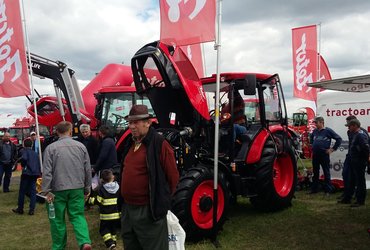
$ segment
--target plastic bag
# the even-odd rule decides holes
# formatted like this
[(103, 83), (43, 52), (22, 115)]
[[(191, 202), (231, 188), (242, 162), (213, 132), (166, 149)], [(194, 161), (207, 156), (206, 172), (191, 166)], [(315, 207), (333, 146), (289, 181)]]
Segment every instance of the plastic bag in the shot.
[(92, 190), (93, 190), (95, 191), (98, 187), (100, 183), (98, 182), (100, 182), (99, 178), (99, 174), (95, 174), (92, 178), (91, 183)]
[(185, 248), (185, 242), (186, 234), (182, 227), (181, 226), (177, 217), (170, 211), (168, 211), (167, 215), (168, 235), (169, 246), (169, 250), (184, 250)]

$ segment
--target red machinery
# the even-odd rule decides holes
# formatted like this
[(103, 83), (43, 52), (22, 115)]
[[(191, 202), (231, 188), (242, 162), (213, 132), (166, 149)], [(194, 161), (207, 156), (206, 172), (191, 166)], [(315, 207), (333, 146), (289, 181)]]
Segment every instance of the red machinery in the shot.
[[(108, 124), (116, 129), (118, 151), (131, 137), (124, 117), (134, 103), (146, 103), (158, 121), (153, 125), (167, 139), (174, 149), (179, 172), (181, 177), (173, 199), (173, 211), (177, 216), (189, 237), (199, 237), (208, 235), (220, 229), (225, 221), (230, 203), (235, 202), (238, 195), (248, 197), (253, 205), (259, 209), (272, 211), (290, 206), (295, 191), (297, 167), (292, 134), (287, 125), (287, 115), (282, 87), (278, 75), (243, 73), (221, 73), (221, 104), (230, 103), (233, 107), (234, 98), (232, 93), (239, 93), (244, 100), (254, 100), (252, 105), (259, 117), (254, 119), (246, 111), (247, 121), (244, 125), (247, 131), (236, 143), (233, 136), (233, 112), (231, 112), (231, 122), (220, 126), (219, 176), (218, 191), (217, 222), (214, 228), (212, 224), (213, 209), (213, 195), (214, 135), (215, 131), (213, 114), (221, 110), (215, 111), (215, 88), (216, 76), (199, 79), (194, 68), (184, 53), (178, 48), (167, 46), (159, 42), (155, 42), (142, 47), (131, 60), (131, 67), (137, 94), (134, 87), (126, 86), (109, 86), (104, 84), (104, 76), (96, 86), (106, 85), (95, 94), (97, 101), (95, 116), (98, 124)], [(82, 120), (77, 120), (78, 116), (71, 116), (72, 122), (77, 125)], [(66, 98), (65, 104), (71, 109), (70, 99)], [(132, 82), (128, 78), (126, 83)]]
[(309, 139), (309, 135), (313, 130), (315, 128), (315, 124), (313, 122), (314, 116), (315, 118), (315, 113), (312, 108), (307, 107), (303, 107), (303, 108), (298, 109), (298, 111), (294, 113), (293, 114), (293, 121), (291, 125), (289, 127), (300, 135), (301, 153), (301, 157), (304, 158), (310, 159), (312, 154), (312, 147), (310, 144)]

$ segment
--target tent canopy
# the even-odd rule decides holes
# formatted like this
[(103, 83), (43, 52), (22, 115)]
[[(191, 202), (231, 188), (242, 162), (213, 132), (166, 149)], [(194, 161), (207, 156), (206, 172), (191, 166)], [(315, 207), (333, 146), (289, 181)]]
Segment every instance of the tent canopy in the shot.
[(360, 76), (357, 76), (345, 78), (331, 80), (329, 81), (325, 81), (310, 83), (307, 85), (310, 87), (333, 90), (349, 92), (365, 92), (370, 91), (370, 75), (364, 75)]

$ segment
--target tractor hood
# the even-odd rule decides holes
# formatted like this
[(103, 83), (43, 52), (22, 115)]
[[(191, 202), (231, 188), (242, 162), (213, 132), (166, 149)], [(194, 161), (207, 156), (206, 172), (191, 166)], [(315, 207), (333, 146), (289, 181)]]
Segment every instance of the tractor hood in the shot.
[(166, 45), (159, 42), (155, 42), (146, 45), (139, 50), (134, 56), (131, 61), (132, 71), (137, 93), (148, 97), (161, 127), (168, 127), (172, 124), (176, 124), (180, 126), (191, 126), (197, 118), (210, 119), (206, 98), (201, 82), (193, 66), (187, 56), (183, 53), (181, 49)]

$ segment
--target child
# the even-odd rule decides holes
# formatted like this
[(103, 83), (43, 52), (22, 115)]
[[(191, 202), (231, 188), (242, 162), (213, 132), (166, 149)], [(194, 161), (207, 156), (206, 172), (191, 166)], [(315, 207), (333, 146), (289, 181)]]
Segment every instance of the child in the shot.
[(116, 231), (119, 226), (120, 222), (120, 211), (119, 207), (117, 203), (118, 199), (118, 193), (119, 187), (118, 183), (114, 180), (114, 176), (111, 170), (106, 169), (101, 172), (101, 179), (102, 185), (99, 189), (96, 197), (89, 197), (89, 203), (93, 205), (98, 203), (100, 210), (100, 226), (99, 231), (104, 241), (107, 248), (111, 250), (116, 249), (117, 240)]
[(39, 158), (36, 152), (32, 150), (32, 139), (24, 139), (24, 148), (21, 152), (22, 157), (21, 158), (21, 164), (23, 169), (21, 177), (20, 184), (18, 199), (18, 207), (11, 210), (15, 213), (20, 214), (24, 213), (23, 209), (24, 205), (24, 197), (26, 193), (29, 193), (30, 195), (29, 215), (34, 215), (34, 213), (36, 202), (36, 183), (37, 179), (41, 174), (41, 170)]

